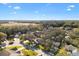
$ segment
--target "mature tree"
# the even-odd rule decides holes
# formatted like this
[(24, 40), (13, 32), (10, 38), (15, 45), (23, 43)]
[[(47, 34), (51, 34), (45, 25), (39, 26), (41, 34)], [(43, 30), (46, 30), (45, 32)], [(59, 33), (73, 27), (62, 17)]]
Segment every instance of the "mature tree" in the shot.
[(0, 41), (4, 41), (6, 38), (7, 36), (8, 35), (2, 32), (0, 32)]
[(5, 33), (1, 32), (0, 33), (0, 51), (4, 50), (2, 48), (2, 42), (5, 41), (5, 40), (7, 36)]

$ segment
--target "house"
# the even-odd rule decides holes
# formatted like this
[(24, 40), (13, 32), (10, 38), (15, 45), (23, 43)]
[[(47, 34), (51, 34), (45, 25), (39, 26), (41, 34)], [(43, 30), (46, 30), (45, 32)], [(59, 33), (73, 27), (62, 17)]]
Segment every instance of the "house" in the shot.
[(18, 38), (20, 36), (17, 34), (16, 33), (15, 38)]

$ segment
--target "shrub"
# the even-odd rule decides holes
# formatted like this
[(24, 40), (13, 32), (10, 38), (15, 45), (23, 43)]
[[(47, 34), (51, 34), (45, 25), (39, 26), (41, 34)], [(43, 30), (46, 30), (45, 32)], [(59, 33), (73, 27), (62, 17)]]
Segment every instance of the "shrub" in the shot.
[(30, 44), (30, 41), (28, 40), (26, 40), (23, 42), (25, 45)]
[(0, 51), (2, 51), (4, 49), (0, 47)]
[(22, 48), (22, 46), (9, 46), (5, 48), (13, 50), (17, 49)]
[(68, 55), (66, 50), (64, 49), (66, 48), (63, 48), (59, 49), (58, 53), (55, 55), (60, 56), (67, 56)]
[(39, 49), (45, 50), (43, 49), (45, 49), (44, 46), (40, 45), (39, 44)]
[(31, 50), (24, 49), (22, 50), (21, 51), (24, 56), (36, 56), (37, 54), (37, 53)]
[(2, 32), (0, 32), (0, 41), (4, 41), (7, 36), (8, 35)]

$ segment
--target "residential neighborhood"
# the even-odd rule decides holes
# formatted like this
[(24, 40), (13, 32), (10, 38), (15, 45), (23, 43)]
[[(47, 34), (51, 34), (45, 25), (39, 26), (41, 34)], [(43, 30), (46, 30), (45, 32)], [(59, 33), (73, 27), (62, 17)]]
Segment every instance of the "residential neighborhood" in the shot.
[[(79, 55), (78, 51), (79, 53), (79, 33), (78, 35), (79, 31), (79, 21), (41, 21), (37, 22), (31, 22), (33, 23), (27, 22), (29, 23), (25, 22), (27, 23), (20, 22), (16, 22), (16, 25), (15, 22), (8, 22), (10, 23), (6, 22), (6, 23), (4, 22), (0, 24), (0, 56), (77, 56)], [(31, 25), (34, 24), (36, 25)], [(67, 29), (70, 28), (72, 29)], [(20, 25), (17, 25), (18, 24)]]

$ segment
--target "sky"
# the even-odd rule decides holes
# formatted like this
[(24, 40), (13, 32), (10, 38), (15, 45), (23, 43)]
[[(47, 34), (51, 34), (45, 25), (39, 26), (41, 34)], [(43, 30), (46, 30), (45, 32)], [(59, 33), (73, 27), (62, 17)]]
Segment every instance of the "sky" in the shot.
[(79, 4), (77, 3), (0, 3), (0, 20), (79, 20)]

